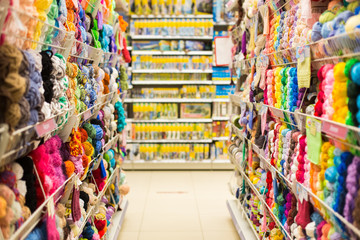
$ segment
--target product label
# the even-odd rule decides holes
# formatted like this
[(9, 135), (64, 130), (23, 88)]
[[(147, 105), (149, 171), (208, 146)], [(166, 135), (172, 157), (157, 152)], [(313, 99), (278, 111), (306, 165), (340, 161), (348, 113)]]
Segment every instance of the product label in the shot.
[(284, 115), (282, 111), (278, 109), (274, 108), (270, 108), (270, 109), (272, 113), (272, 114), (281, 119), (284, 119)]
[(307, 154), (310, 161), (315, 164), (319, 164), (320, 160), (321, 144), (322, 144), (321, 133), (321, 121), (318, 120), (310, 117), (307, 117), (306, 121), (306, 125), (307, 145), (308, 149)]
[(322, 124), (322, 131), (330, 135), (338, 137), (343, 140), (346, 140), (347, 135), (348, 131), (348, 130), (346, 127), (335, 124), (330, 122), (325, 122), (325, 120)]
[(310, 47), (308, 46), (303, 46), (301, 47), (297, 47), (296, 52), (297, 62), (298, 72), (297, 70), (298, 82), (298, 88), (308, 88), (310, 87), (311, 73), (311, 66), (310, 51)]
[(53, 117), (50, 119), (43, 122), (38, 125), (35, 126), (35, 129), (37, 133), (38, 137), (40, 137), (56, 129), (57, 125)]
[(92, 115), (91, 109), (87, 110), (84, 112), (83, 117), (84, 121), (88, 120)]

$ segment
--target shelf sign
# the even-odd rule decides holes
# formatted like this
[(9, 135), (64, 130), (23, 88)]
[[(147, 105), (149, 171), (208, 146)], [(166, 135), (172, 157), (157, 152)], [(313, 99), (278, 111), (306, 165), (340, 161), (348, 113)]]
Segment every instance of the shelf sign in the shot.
[(284, 119), (284, 115), (282, 111), (279, 109), (274, 108), (270, 108), (270, 109), (272, 113), (272, 114), (281, 119)]
[(52, 131), (57, 128), (57, 125), (53, 117), (50, 119), (43, 122), (38, 125), (35, 126), (36, 134), (37, 132), (38, 137), (40, 137)]
[(88, 120), (91, 116), (92, 115), (91, 110), (90, 108), (88, 111), (87, 109), (84, 113), (84, 121)]
[(348, 130), (346, 127), (342, 126), (332, 123), (324, 121), (323, 120), (322, 127), (322, 131), (330, 135), (338, 137), (342, 139), (342, 140), (346, 140), (347, 135), (348, 131)]

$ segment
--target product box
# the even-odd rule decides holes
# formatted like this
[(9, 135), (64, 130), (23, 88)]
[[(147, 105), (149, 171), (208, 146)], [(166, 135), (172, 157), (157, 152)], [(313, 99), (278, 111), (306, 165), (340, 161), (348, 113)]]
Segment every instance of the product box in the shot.
[(211, 104), (207, 103), (200, 103), (202, 104), (194, 103), (186, 103), (181, 104), (181, 112), (180, 114), (181, 118), (210, 118), (211, 116)]
[(235, 90), (235, 85), (217, 85), (216, 88), (216, 98), (228, 98), (229, 93), (230, 94), (234, 94)]
[(160, 50), (160, 48), (159, 41), (135, 41), (137, 42), (133, 42), (133, 50)]
[(213, 6), (213, 1), (211, 0), (197, 0), (196, 3), (196, 12), (199, 14), (212, 14)]

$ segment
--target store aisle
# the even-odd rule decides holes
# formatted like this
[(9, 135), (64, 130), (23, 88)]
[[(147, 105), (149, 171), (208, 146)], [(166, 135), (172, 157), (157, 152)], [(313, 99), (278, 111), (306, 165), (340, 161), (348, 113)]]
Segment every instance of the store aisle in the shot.
[(232, 173), (228, 171), (136, 171), (138, 172), (126, 171), (127, 180), (132, 187), (128, 196), (129, 201), (129, 205), (122, 228), (120, 235), (118, 239), (125, 240), (233, 240), (239, 239), (226, 206), (226, 199), (231, 197), (226, 184)]

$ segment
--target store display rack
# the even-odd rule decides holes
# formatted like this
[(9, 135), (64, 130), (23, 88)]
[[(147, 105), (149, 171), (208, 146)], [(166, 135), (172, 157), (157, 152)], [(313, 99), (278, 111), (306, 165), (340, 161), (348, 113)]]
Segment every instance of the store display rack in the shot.
[[(212, 169), (218, 167), (218, 169), (230, 169), (231, 165), (225, 160), (207, 160), (205, 159), (200, 162), (193, 162), (185, 161), (175, 162), (172, 160), (160, 160), (152, 161), (134, 160), (125, 161), (125, 168), (134, 169), (200, 169)], [(137, 88), (153, 86), (173, 86), (175, 87), (183, 85), (229, 85), (230, 81), (213, 81), (208, 78), (208, 80), (175, 80), (171, 79), (163, 80), (132, 80), (133, 88)], [(227, 98), (221, 99), (212, 98), (214, 99), (198, 98), (194, 99), (180, 98), (147, 98), (143, 99), (135, 98), (130, 99), (126, 99), (124, 103), (175, 103), (179, 104), (184, 103), (224, 103), (229, 102)], [(171, 51), (149, 50), (136, 50), (132, 49), (131, 55), (142, 56), (154, 55), (165, 56), (209, 56), (213, 55), (213, 51), (206, 50), (200, 51)], [(128, 123), (211, 123), (217, 121), (228, 121), (229, 117), (218, 117), (214, 116), (214, 118), (204, 119), (200, 118), (186, 119), (187, 118), (146, 120), (129, 119)], [(141, 74), (205, 74), (212, 75), (213, 69), (186, 69), (182, 70), (170, 69), (132, 69), (132, 75)], [(211, 41), (214, 36), (190, 36), (185, 34), (181, 36), (167, 36), (159, 35), (155, 36), (143, 35), (130, 35), (133, 44), (139, 40), (182, 40)], [(199, 14), (200, 15), (131, 15), (130, 18), (134, 20), (149, 19), (202, 19), (210, 22), (214, 15)], [(139, 143), (206, 143), (225, 142), (229, 139), (226, 137), (215, 137), (210, 139), (200, 140), (127, 140), (128, 144)], [(224, 23), (222, 22), (218, 25), (214, 25), (214, 27), (225, 26), (232, 23)]]
[[(54, 221), (52, 224), (56, 225), (51, 234), (53, 238), (56, 238), (57, 228), (63, 229), (58, 222), (63, 222), (62, 218), (64, 218), (65, 223), (69, 224), (68, 216), (63, 216), (55, 221), (55, 218), (59, 217), (55, 211), (56, 204), (61, 203), (68, 212), (71, 204), (65, 206), (68, 202), (70, 196), (73, 192), (73, 188), (78, 188), (81, 183), (82, 185), (83, 178), (87, 178), (93, 177), (94, 169), (98, 167), (103, 158), (103, 154), (111, 148), (114, 149), (117, 144), (119, 148), (122, 143), (123, 143), (120, 137), (120, 134), (115, 128), (111, 134), (107, 134), (107, 138), (105, 140), (105, 129), (102, 138), (101, 147), (95, 150), (101, 152), (97, 156), (93, 156), (93, 154), (85, 155), (85, 147), (82, 145), (83, 141), (79, 144), (77, 141), (77, 150), (81, 149), (80, 159), (82, 157), (86, 157), (86, 167), (84, 159), (82, 163), (79, 162), (78, 156), (73, 156), (78, 165), (79, 163), (87, 170), (83, 169), (84, 173), (76, 173), (65, 175), (69, 173), (67, 172), (56, 173), (59, 178), (64, 178), (64, 180), (57, 180), (62, 182), (57, 185), (53, 179), (46, 174), (56, 168), (42, 169), (37, 167), (35, 160), (32, 161), (29, 156), (28, 158), (34, 170), (31, 174), (34, 178), (34, 182), (30, 183), (34, 186), (26, 186), (28, 183), (22, 177), (26, 169), (23, 170), (20, 164), (15, 165), (15, 160), (27, 156), (29, 152), (33, 151), (39, 146), (53, 137), (58, 134), (64, 134), (64, 139), (68, 139), (70, 134), (71, 130), (77, 131), (78, 127), (82, 124), (96, 118), (102, 108), (110, 104), (114, 104), (120, 96), (119, 104), (123, 98), (124, 99), (126, 92), (119, 93), (121, 85), (117, 84), (116, 76), (112, 80), (113, 86), (109, 87), (108, 88), (109, 83), (103, 83), (103, 86), (108, 87), (107, 94), (105, 90), (100, 92), (97, 88), (96, 92), (92, 86), (80, 90), (80, 86), (77, 86), (77, 81), (73, 82), (67, 71), (70, 65), (74, 67), (82, 66), (77, 68), (81, 74), (84, 74), (84, 80), (86, 73), (82, 71), (82, 67), (87, 64), (91, 65), (95, 68), (100, 66), (101, 68), (108, 67), (118, 67), (123, 64), (122, 55), (120, 58), (119, 52), (108, 52), (106, 44), (97, 48), (90, 46), (83, 42), (75, 38), (74, 31), (67, 29), (63, 26), (59, 27), (55, 25), (55, 20), (52, 18), (50, 22), (50, 16), (44, 15), (44, 20), (38, 18), (37, 8), (31, 4), (25, 7), (35, 12), (28, 12), (21, 10), (23, 7), (18, 8), (11, 6), (5, 6), (1, 9), (0, 13), (2, 21), (1, 22), (2, 44), (7, 44), (16, 46), (18, 49), (12, 49), (12, 51), (19, 51), (15, 54), (23, 54), (19, 63), (24, 64), (22, 71), (28, 72), (22, 77), (27, 79), (29, 87), (33, 89), (31, 98), (35, 98), (34, 94), (39, 94), (39, 98), (43, 98), (45, 94), (40, 92), (40, 87), (46, 93), (49, 89), (43, 89), (42, 85), (42, 81), (44, 81), (44, 88), (47, 83), (41, 77), (42, 71), (36, 70), (41, 82), (39, 87), (37, 83), (33, 86), (31, 77), (28, 74), (30, 74), (32, 70), (35, 74), (35, 65), (39, 65), (43, 70), (44, 58), (42, 63), (40, 52), (47, 50), (50, 59), (54, 61), (59, 60), (64, 66), (56, 65), (59, 69), (54, 69), (56, 73), (51, 73), (52, 81), (53, 83), (58, 80), (54, 75), (59, 74), (65, 79), (62, 84), (71, 86), (75, 92), (75, 88), (83, 95), (84, 99), (88, 97), (88, 95), (92, 94), (91, 98), (96, 99), (96, 102), (86, 104), (82, 102), (81, 109), (87, 109), (80, 112), (80, 107), (76, 113), (75, 107), (70, 100), (76, 97), (71, 92), (69, 86), (66, 86), (67, 92), (67, 95), (62, 96), (66, 99), (66, 104), (61, 102), (65, 107), (53, 106), (50, 104), (57, 102), (55, 95), (62, 95), (63, 90), (59, 82), (51, 91), (55, 92), (54, 97), (51, 96), (53, 102), (48, 102), (48, 109), (41, 110), (36, 109), (36, 114), (46, 114), (46, 119), (39, 122), (34, 120), (37, 124), (28, 125), (25, 127), (15, 128), (20, 126), (18, 126), (11, 128), (4, 124), (0, 124), (0, 140), (1, 144), (0, 151), (0, 160), (1, 174), (7, 171), (15, 176), (15, 170), (11, 169), (14, 166), (18, 166), (15, 181), (22, 181), (22, 191), (20, 194), (20, 187), (18, 192), (14, 191), (20, 186), (16, 183), (12, 186), (7, 182), (3, 181), (2, 184), (4, 188), (9, 186), (9, 191), (15, 196), (16, 193), (16, 199), (11, 200), (12, 206), (8, 205), (8, 209), (12, 209), (17, 211), (16, 214), (7, 211), (6, 214), (12, 214), (6, 222), (8, 229), (6, 231), (3, 224), (0, 234), (0, 239), (8, 239), (13, 240), (24, 239), (36, 229), (37, 231), (40, 224), (47, 224), (43, 220), (49, 217), (47, 221)], [(99, 193), (94, 195), (98, 204), (92, 206), (88, 205), (88, 212), (81, 218), (82, 224), (78, 221), (76, 223), (81, 225), (76, 227), (78, 235), (73, 237), (72, 239), (78, 239), (88, 221), (94, 217), (93, 215), (98, 211), (97, 207), (103, 199), (102, 198), (110, 191), (110, 187), (114, 182), (117, 174), (120, 176), (121, 169), (119, 165), (113, 168), (108, 167), (108, 178), (102, 177), (106, 183), (103, 189)], [(110, 227), (106, 235), (111, 234), (111, 237), (106, 239), (116, 239), (118, 236), (128, 203), (128, 202), (125, 198), (122, 202), (122, 211), (116, 211), (116, 213), (113, 217), (113, 219), (106, 219), (117, 227)], [(115, 26), (116, 20), (113, 22), (112, 20), (117, 19), (118, 14), (110, 11), (106, 6), (101, 4), (101, 1), (96, 1), (96, 8), (89, 2), (89, 8), (93, 8), (93, 14), (97, 14), (98, 10), (105, 14), (104, 21), (112, 31)], [(41, 157), (41, 161), (46, 158), (50, 158), (50, 151), (54, 151), (55, 156), (48, 160), (52, 164), (53, 158), (57, 161), (61, 161), (60, 165), (65, 169), (64, 161), (72, 162), (74, 160), (64, 159), (61, 153), (56, 152), (57, 144), (62, 144), (69, 141), (58, 140), (62, 143), (54, 143), (53, 149), (46, 149), (49, 153), (45, 153), (45, 148), (43, 151), (44, 156)], [(37, 198), (39, 197), (37, 191), (43, 194), (41, 199), (31, 199), (37, 202), (38, 206), (30, 213), (30, 203), (25, 202), (25, 196), (23, 196), (24, 188), (29, 192), (29, 187), (32, 187), (31, 191), (33, 191)], [(50, 36), (55, 37), (60, 35), (64, 40), (52, 43), (53, 39), (46, 39)], [(23, 22), (19, 24), (11, 25), (14, 29), (10, 29), (9, 25), (14, 23), (15, 15), (17, 20), (22, 19)], [(40, 60), (40, 64), (36, 58), (36, 64), (34, 58), (32, 59), (33, 63), (30, 63), (30, 56), (38, 54)], [(81, 0), (80, 2), (76, 0), (72, 2), (80, 8)], [(34, 33), (41, 41), (36, 40), (36, 36), (32, 38), (27, 38)], [(114, 30), (114, 34), (125, 34), (119, 30)], [(55, 1), (51, 8), (57, 9), (57, 2)], [(41, 176), (46, 176), (46, 184), (42, 180)], [(58, 59), (54, 59), (55, 53), (60, 54)], [(27, 25), (30, 21), (34, 28), (32, 29)], [(50, 62), (51, 68), (56, 64), (50, 60)], [(68, 226), (73, 236), (75, 231)], [(91, 80), (96, 81), (91, 72)], [(73, 9), (65, 9), (65, 13), (67, 11), (71, 12)], [(74, 167), (75, 163), (72, 164), (73, 168), (79, 168), (79, 165)], [(44, 168), (51, 167), (46, 165), (40, 165)], [(8, 180), (8, 176), (2, 175), (3, 178)], [(26, 55), (28, 59), (28, 62), (24, 61)], [(117, 192), (119, 199), (123, 197)], [(83, 17), (86, 10), (82, 9)], [(75, 29), (75, 25), (68, 19), (72, 25)], [(3, 64), (8, 64), (5, 58)], [(6, 238), (3, 233), (10, 235)], [(74, 14), (79, 14), (74, 11), (72, 16), (74, 17)], [(110, 19), (113, 13), (115, 18)], [(79, 197), (76, 202), (79, 205)], [(98, 79), (98, 81), (102, 81), (105, 77), (102, 79)], [(77, 171), (77, 169), (73, 169), (72, 172)], [(94, 186), (98, 188), (95, 181)], [(86, 14), (91, 14), (87, 10)], [(93, 34), (98, 33), (93, 30)], [(99, 87), (98, 83), (96, 83), (96, 87)], [(39, 93), (34, 93), (36, 89)], [(55, 103), (60, 105), (60, 101)], [(112, 117), (116, 117), (111, 112)], [(33, 235), (33, 239), (38, 238)], [(116, 127), (116, 123), (114, 120), (113, 122)], [(64, 154), (67, 150), (63, 149)], [(114, 166), (117, 164), (114, 160)], [(82, 210), (80, 206), (78, 211)], [(112, 75), (109, 73), (108, 78)], [(90, 143), (91, 147), (93, 148), (92, 143)], [(17, 3), (9, 3), (12, 5)], [(91, 88), (93, 92), (89, 92)], [(25, 108), (26, 105), (20, 107)], [(68, 156), (70, 159), (70, 151)], [(59, 166), (59, 162), (55, 163)], [(5, 194), (5, 190), (1, 193)], [(40, 235), (44, 235), (42, 231)], [(32, 49), (32, 52), (27, 50)], [(30, 108), (29, 103), (27, 108)], [(69, 129), (69, 134), (66, 133)], [(66, 148), (65, 143), (63, 148)], [(89, 144), (87, 149), (90, 149)], [(53, 22), (54, 25), (49, 24)], [(22, 198), (21, 203), (20, 202), (21, 196)], [(46, 239), (46, 232), (44, 237)], [(89, 71), (90, 67), (86, 70)], [(20, 35), (20, 33), (26, 36)], [(72, 95), (70, 99), (69, 95)], [(107, 130), (110, 133), (110, 129)], [(5, 199), (4, 195), (2, 198)], [(25, 99), (25, 94), (23, 98)], [(21, 175), (19, 179), (19, 174)]]
[(197, 161), (188, 161), (182, 160), (170, 159), (168, 160), (159, 160), (147, 161), (143, 160), (125, 161), (123, 165), (124, 169), (139, 170), (154, 170), (158, 169), (165, 170), (230, 170), (234, 168), (230, 165), (228, 160), (210, 160), (212, 159)]
[(183, 15), (151, 15), (153, 14), (145, 15), (138, 15), (132, 14), (131, 17), (133, 19), (164, 19), (168, 18), (189, 19), (195, 18), (206, 19), (212, 19), (213, 17), (213, 15), (207, 14), (201, 14), (195, 15), (191, 14)]
[(214, 38), (211, 36), (173, 36), (155, 35), (133, 35), (131, 36), (132, 40), (185, 40), (199, 40), (210, 41)]
[(147, 50), (135, 50), (131, 52), (134, 55), (196, 55), (194, 56), (209, 55), (209, 56), (213, 55), (213, 52), (211, 51), (165, 51)]
[(136, 69), (132, 70), (133, 75), (134, 74), (139, 73), (150, 73), (148, 74), (155, 73), (212, 73), (212, 70), (206, 70), (190, 69), (186, 70), (170, 69)]
[[(143, 81), (132, 81), (132, 85), (185, 85), (189, 84), (194, 85), (210, 85), (215, 83), (213, 81), (203, 80), (197, 80), (199, 81), (193, 80), (161, 80), (157, 81), (153, 80), (145, 80)], [(224, 84), (226, 84), (225, 82)]]

